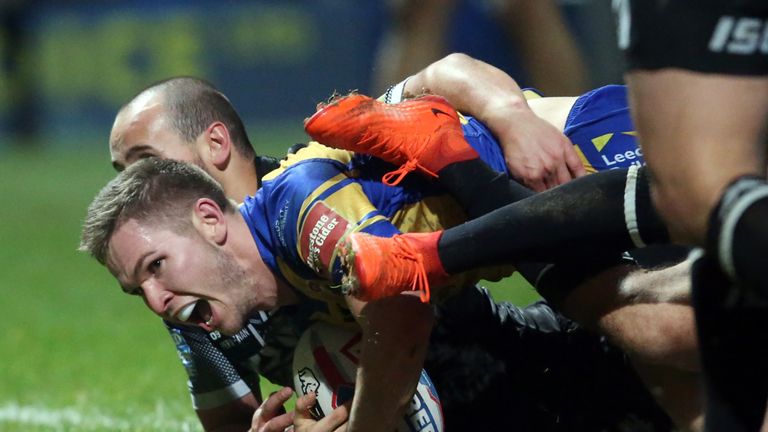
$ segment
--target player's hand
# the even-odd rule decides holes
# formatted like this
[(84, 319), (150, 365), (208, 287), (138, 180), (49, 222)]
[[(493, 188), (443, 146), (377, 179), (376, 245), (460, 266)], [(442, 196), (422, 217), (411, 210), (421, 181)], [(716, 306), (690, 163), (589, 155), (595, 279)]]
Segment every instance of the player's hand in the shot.
[(535, 115), (531, 110), (519, 110), (512, 114), (496, 113), (506, 116), (506, 121), (492, 122), (495, 126), (492, 131), (496, 136), (502, 147), (507, 165), (512, 175), (528, 187), (538, 192), (554, 187), (586, 174), (584, 167), (570, 140), (554, 126)]
[(291, 387), (283, 387), (282, 389), (270, 395), (259, 407), (255, 412), (252, 421), (250, 432), (281, 432), (293, 425), (294, 419), (294, 412), (286, 413), (283, 406), (285, 402), (289, 400), (293, 393)]
[(313, 392), (307, 395), (297, 398), (296, 405), (294, 423), (294, 432), (345, 432), (348, 418), (351, 401), (341, 406), (326, 414), (325, 417), (319, 420), (315, 420), (309, 411), (316, 403), (316, 396)]

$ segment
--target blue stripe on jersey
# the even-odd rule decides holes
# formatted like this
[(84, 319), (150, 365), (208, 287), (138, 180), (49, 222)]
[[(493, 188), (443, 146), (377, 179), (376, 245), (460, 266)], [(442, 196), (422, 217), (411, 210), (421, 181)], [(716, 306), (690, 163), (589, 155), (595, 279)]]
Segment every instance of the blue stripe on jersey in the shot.
[[(328, 188), (323, 192), (316, 197), (310, 202), (309, 201), (308, 206), (317, 201), (325, 200), (325, 199), (339, 191), (342, 188), (347, 186), (353, 182), (349, 177), (345, 179), (340, 181)], [(340, 172), (335, 173), (339, 174)]]
[(486, 162), (491, 168), (498, 172), (508, 173), (506, 164), (502, 150), (498, 142), (489, 129), (479, 121), (473, 117), (469, 116), (464, 116), (467, 121), (462, 127), (466, 141), (479, 153), (482, 160)]

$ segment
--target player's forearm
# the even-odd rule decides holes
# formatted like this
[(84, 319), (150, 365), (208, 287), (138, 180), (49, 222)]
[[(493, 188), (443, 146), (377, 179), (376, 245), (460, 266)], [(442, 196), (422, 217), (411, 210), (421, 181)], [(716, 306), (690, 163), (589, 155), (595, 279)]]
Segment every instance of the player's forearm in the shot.
[(491, 65), (462, 54), (451, 54), (429, 66), (415, 75), (405, 84), (405, 93), (418, 94), (426, 91), (443, 96), (451, 102), (457, 110), (471, 114), (479, 119), (492, 129), (497, 126), (496, 122), (509, 122), (509, 116), (518, 113), (530, 115), (531, 113), (521, 89), (515, 80), (503, 71)]
[(197, 409), (196, 413), (205, 431), (214, 432), (243, 431), (250, 429), (253, 412), (259, 407), (259, 402), (256, 395), (249, 393), (239, 399), (230, 402), (210, 409)]
[(363, 346), (357, 378), (355, 394), (349, 421), (349, 431), (392, 431), (402, 415), (413, 394), (422, 368), (432, 324), (432, 316), (431, 309), (419, 303), (417, 298), (396, 298), (369, 303), (361, 319), (363, 326)]

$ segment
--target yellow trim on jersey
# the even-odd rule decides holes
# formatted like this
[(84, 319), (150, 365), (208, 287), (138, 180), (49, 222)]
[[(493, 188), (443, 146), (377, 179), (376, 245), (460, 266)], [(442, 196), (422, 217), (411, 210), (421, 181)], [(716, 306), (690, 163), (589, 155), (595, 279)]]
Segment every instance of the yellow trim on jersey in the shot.
[[(336, 185), (340, 182), (348, 178), (345, 174), (341, 173), (329, 179), (324, 182), (313, 191), (304, 201), (301, 206), (299, 214), (303, 218), (307, 213), (308, 207), (314, 205), (317, 198), (324, 193), (330, 188)], [(323, 202), (329, 203), (328, 196)], [(328, 207), (333, 207), (332, 205), (328, 204)], [(298, 225), (297, 228), (300, 232), (300, 228)], [(332, 196), (340, 191), (336, 191)]]
[(596, 170), (591, 164), (588, 160), (579, 146), (575, 145), (574, 144), (574, 148), (584, 167), (587, 173), (594, 173), (597, 171)]
[(405, 205), (392, 216), (391, 221), (401, 232), (431, 232), (448, 228), (460, 224), (467, 220), (466, 215), (456, 201), (451, 197), (447, 195), (425, 197), (420, 201)]
[(542, 98), (542, 95), (535, 91), (530, 89), (526, 89), (522, 91), (522, 92), (525, 99), (528, 100), (538, 99)]
[(349, 151), (331, 148), (323, 145), (317, 142), (311, 141), (308, 145), (295, 153), (289, 154), (285, 159), (280, 161), (280, 166), (276, 169), (266, 174), (262, 179), (265, 181), (274, 179), (292, 165), (303, 160), (314, 159), (330, 159), (338, 161), (345, 164), (351, 161), (353, 153)]

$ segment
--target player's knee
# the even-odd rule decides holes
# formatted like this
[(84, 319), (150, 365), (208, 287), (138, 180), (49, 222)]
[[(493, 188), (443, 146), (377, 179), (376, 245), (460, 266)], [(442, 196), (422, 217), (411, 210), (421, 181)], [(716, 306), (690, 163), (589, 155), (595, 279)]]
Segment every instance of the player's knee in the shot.
[(760, 277), (763, 272), (765, 260), (762, 260), (760, 250), (761, 240), (768, 237), (764, 222), (768, 211), (768, 184), (763, 178), (756, 176), (742, 176), (728, 185), (717, 205), (710, 215), (707, 239), (707, 249), (717, 257), (721, 267), (731, 278), (757, 286), (766, 286)]

